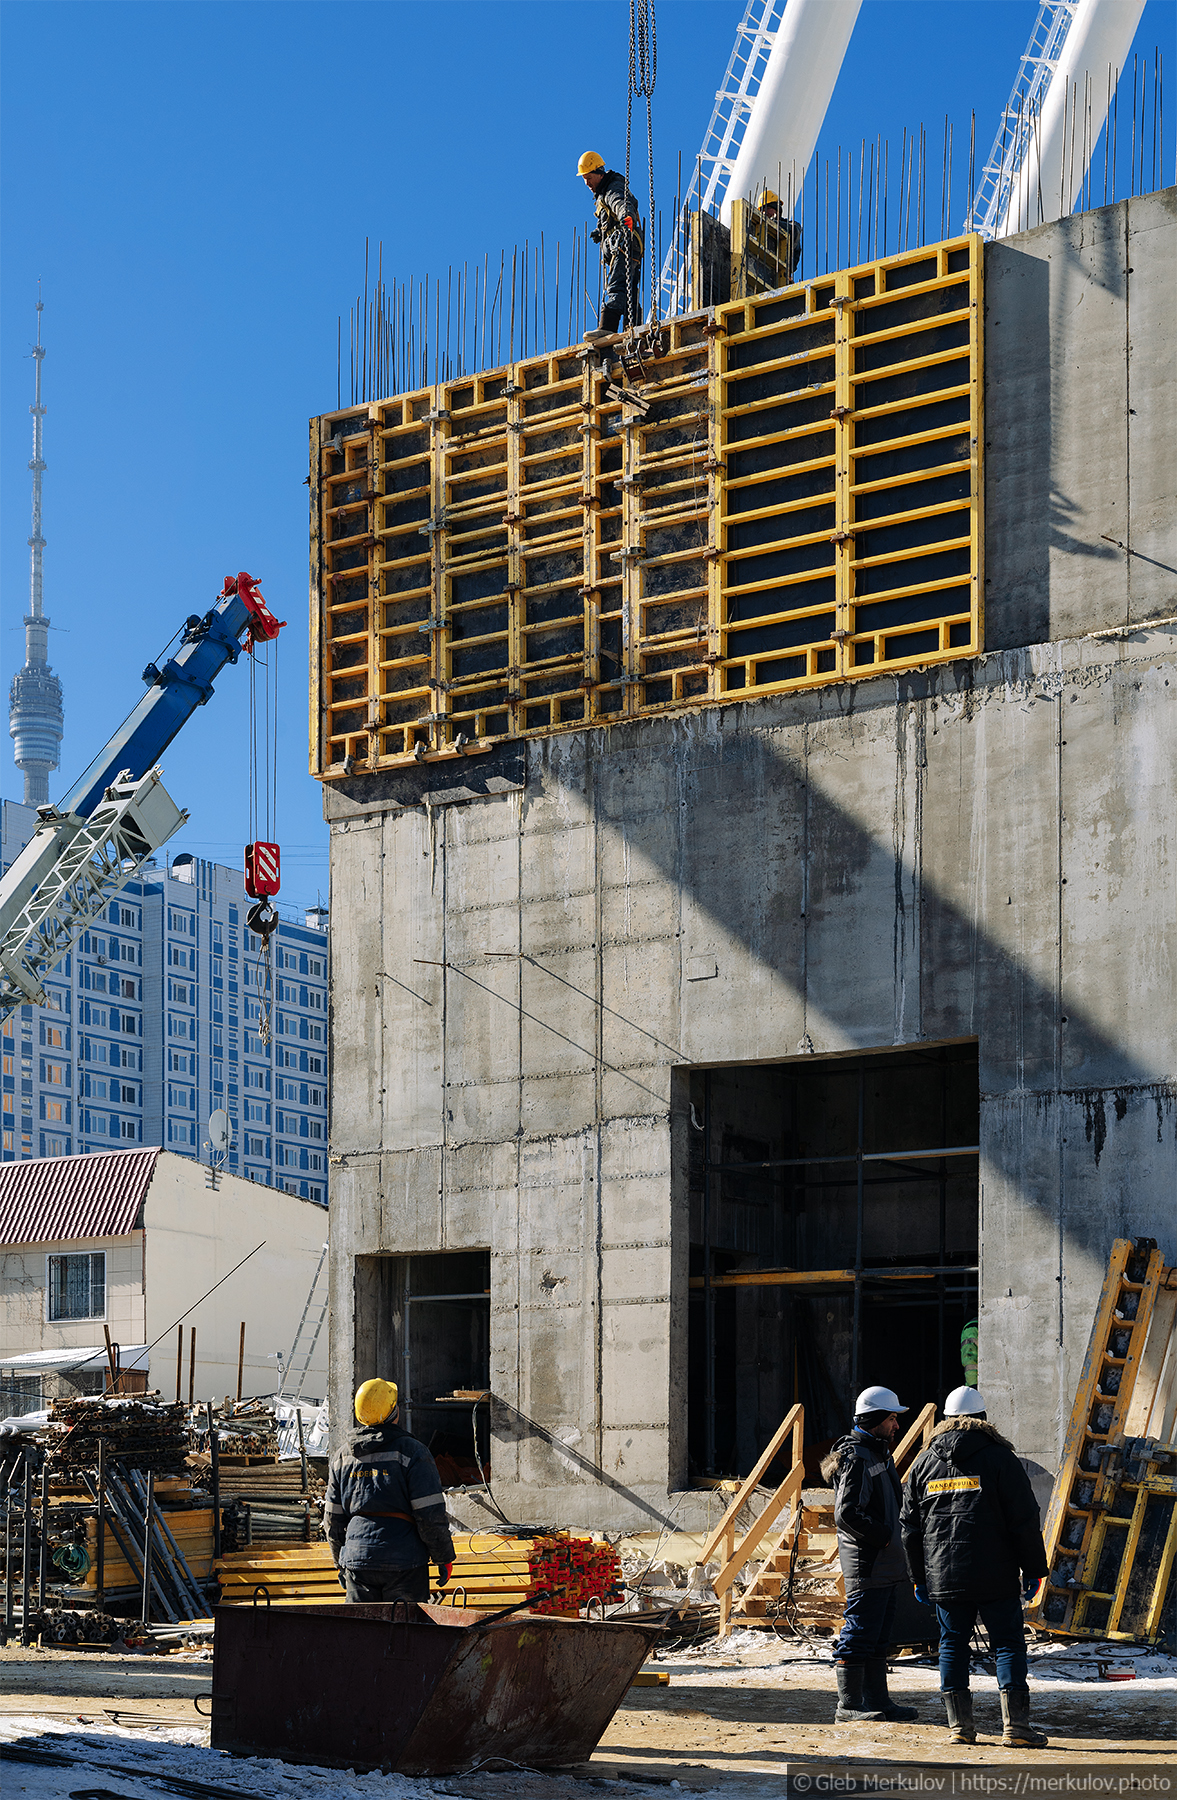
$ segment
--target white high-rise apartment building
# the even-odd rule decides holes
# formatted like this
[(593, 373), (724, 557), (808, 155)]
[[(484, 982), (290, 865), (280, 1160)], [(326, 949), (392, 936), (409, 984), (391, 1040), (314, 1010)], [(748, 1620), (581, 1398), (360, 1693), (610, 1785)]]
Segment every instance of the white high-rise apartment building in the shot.
[[(261, 941), (245, 924), (249, 905), (241, 872), (180, 852), (125, 887), (46, 981), (47, 1008), (20, 1007), (3, 1025), (0, 1118), (3, 1161), (71, 1154), (135, 1143), (154, 1144), (192, 1157), (205, 1156), (210, 1112), (223, 1106), (231, 1122), (230, 1171), (327, 1204), (327, 913), (312, 908), (300, 924), (283, 918), (271, 940), (271, 981), (266, 985)], [(13, 861), (37, 824), (33, 808), (3, 802), (3, 868)]]

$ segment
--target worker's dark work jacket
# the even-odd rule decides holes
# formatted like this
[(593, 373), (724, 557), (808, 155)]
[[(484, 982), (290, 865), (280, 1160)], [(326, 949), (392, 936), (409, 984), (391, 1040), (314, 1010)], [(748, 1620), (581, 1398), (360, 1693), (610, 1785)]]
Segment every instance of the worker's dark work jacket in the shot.
[(907, 1579), (907, 1568), (899, 1532), (901, 1487), (890, 1451), (884, 1440), (856, 1428), (834, 1444), (822, 1464), (822, 1474), (835, 1487), (835, 1517), (840, 1561), (847, 1594), (863, 1589), (887, 1587)]
[(625, 260), (624, 243), (626, 232), (624, 221), (627, 217), (633, 221), (633, 229), (629, 233), (631, 267), (636, 267), (643, 255), (644, 243), (639, 207), (632, 193), (627, 189), (623, 176), (615, 171), (608, 171), (595, 196), (595, 209), (603, 259), (608, 267)]
[(357, 1430), (348, 1448), (330, 1459), (323, 1520), (336, 1565), (348, 1569), (421, 1567), (432, 1558), (440, 1564), (453, 1561), (455, 1555), (437, 1468), (427, 1449), (394, 1423)]
[(1038, 1508), (1028, 1477), (1012, 1446), (986, 1421), (967, 1416), (942, 1420), (909, 1473), (900, 1528), (915, 1584), (926, 1587), (932, 1601), (944, 1605), (988, 1602), (1018, 1596), (1022, 1577), (1042, 1577), (1048, 1572)]

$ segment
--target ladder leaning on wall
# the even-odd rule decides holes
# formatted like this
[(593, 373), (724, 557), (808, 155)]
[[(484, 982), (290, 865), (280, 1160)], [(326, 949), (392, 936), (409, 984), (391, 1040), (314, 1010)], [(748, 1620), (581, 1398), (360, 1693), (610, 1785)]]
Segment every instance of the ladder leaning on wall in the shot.
[[(300, 1400), (324, 1321), (328, 1313), (329, 1287), (324, 1290), (317, 1316), (313, 1326), (310, 1339), (297, 1380), (297, 1384), (289, 1398), (293, 1403)], [(286, 1366), (287, 1373), (294, 1371), (298, 1348), (306, 1327), (328, 1250), (328, 1243), (323, 1243), (322, 1248)], [(285, 1374), (280, 1379), (277, 1398), (284, 1398)]]
[(1049, 1575), (1027, 1621), (1048, 1633), (1154, 1642), (1162, 1630), (1177, 1552), (1177, 1444), (1174, 1440), (1177, 1268), (1167, 1268), (1154, 1239), (1117, 1239), (1112, 1247), (1044, 1527)]

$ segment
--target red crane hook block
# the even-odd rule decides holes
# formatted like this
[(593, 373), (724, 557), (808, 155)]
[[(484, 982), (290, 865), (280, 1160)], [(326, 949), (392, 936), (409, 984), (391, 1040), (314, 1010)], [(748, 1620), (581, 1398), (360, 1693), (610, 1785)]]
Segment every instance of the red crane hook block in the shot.
[(226, 576), (222, 591), (222, 599), (236, 591), (252, 615), (248, 625), (249, 639), (246, 647), (252, 655), (254, 643), (263, 640), (275, 639), (287, 621), (279, 621), (267, 606), (259, 590), (259, 578), (255, 578), (242, 570), (235, 576)]
[(278, 844), (258, 841), (246, 845), (244, 853), (246, 894), (251, 898), (259, 899), (276, 894), (280, 887), (280, 849)]

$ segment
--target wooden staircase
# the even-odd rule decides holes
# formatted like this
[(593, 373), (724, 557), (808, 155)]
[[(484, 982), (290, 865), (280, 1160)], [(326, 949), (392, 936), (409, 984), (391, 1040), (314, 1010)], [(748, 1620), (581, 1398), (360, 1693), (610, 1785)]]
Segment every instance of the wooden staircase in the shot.
[[(705, 1543), (699, 1560), (702, 1567), (719, 1552), (722, 1565), (711, 1583), (720, 1600), (720, 1637), (729, 1634), (735, 1621), (749, 1627), (783, 1624), (796, 1631), (808, 1629), (828, 1634), (840, 1623), (846, 1597), (838, 1560), (832, 1501), (803, 1496), (804, 1409), (799, 1403), (790, 1409), (749, 1476), (741, 1482), (720, 1522)], [(791, 1467), (769, 1502), (742, 1536), (737, 1537), (736, 1520), (773, 1460), (791, 1435)], [(901, 1480), (929, 1439), (935, 1420), (935, 1404), (924, 1405), (893, 1454)], [(733, 1598), (732, 1587), (738, 1572), (758, 1550), (762, 1557), (760, 1568), (742, 1596)], [(766, 1554), (761, 1547), (776, 1526), (780, 1536)], [(793, 1578), (789, 1592), (790, 1566)]]
[[(839, 1564), (832, 1502), (813, 1501), (802, 1496), (796, 1535), (787, 1527), (776, 1548), (765, 1557), (754, 1583), (732, 1605), (732, 1620), (749, 1627), (770, 1626), (779, 1622), (794, 1630), (810, 1630), (825, 1636), (835, 1630), (842, 1617), (845, 1595)], [(788, 1591), (792, 1564), (792, 1592)]]

